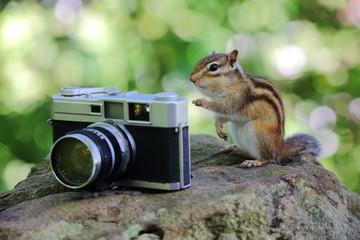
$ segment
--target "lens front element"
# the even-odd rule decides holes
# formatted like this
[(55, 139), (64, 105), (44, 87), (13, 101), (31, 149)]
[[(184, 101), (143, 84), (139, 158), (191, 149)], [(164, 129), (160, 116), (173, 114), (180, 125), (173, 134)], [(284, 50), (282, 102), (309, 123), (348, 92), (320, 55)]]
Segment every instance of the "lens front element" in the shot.
[(65, 184), (74, 188), (82, 187), (85, 184), (89, 183), (94, 176), (98, 173), (101, 165), (100, 157), (100, 153), (96, 147), (96, 145), (92, 143), (91, 139), (85, 136), (77, 134), (76, 135), (66, 136), (60, 139), (54, 147), (51, 154), (53, 170), (57, 177), (59, 181)]

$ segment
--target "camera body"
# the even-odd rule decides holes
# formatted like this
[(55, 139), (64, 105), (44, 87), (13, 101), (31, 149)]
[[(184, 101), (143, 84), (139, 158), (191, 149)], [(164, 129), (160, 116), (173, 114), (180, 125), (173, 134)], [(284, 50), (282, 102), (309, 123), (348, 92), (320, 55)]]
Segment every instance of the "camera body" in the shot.
[[(51, 96), (52, 117), (49, 121), (53, 129), (53, 139), (54, 143), (51, 153), (51, 165), (56, 178), (61, 184), (74, 189), (88, 187), (100, 189), (106, 189), (109, 184), (114, 181), (116, 185), (166, 190), (179, 190), (191, 186), (190, 146), (189, 141), (188, 110), (187, 99), (178, 97), (176, 93), (141, 94), (136, 91), (122, 93), (114, 87), (92, 88), (85, 88), (68, 87), (62, 88), (60, 93)], [(90, 156), (87, 164), (91, 164), (89, 168), (89, 175), (80, 184), (72, 184), (81, 173), (73, 173), (71, 167), (75, 168), (78, 163), (65, 159), (70, 153), (73, 155)], [(83, 146), (83, 150), (76, 150), (72, 144), (80, 141)], [(71, 176), (71, 181), (66, 181), (69, 171)], [(103, 160), (108, 157), (115, 160)], [(81, 161), (83, 157), (75, 158)]]

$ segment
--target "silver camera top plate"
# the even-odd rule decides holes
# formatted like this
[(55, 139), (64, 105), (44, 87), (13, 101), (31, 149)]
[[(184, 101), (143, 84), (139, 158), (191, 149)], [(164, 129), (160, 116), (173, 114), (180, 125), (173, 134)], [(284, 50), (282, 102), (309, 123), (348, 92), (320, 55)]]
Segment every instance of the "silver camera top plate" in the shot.
[(117, 87), (113, 86), (104, 86), (106, 87), (90, 88), (71, 87), (65, 87), (61, 88), (61, 95), (70, 97), (72, 96), (89, 95), (93, 93), (105, 93), (111, 95), (118, 93)]
[(109, 86), (105, 87), (90, 88), (70, 87), (62, 88), (60, 93), (52, 95), (52, 120), (89, 122), (97, 122), (107, 120), (114, 120), (122, 122), (123, 124), (136, 125), (140, 125), (156, 127), (175, 127), (188, 124), (188, 106), (187, 99), (180, 97), (175, 93), (165, 92), (154, 94), (143, 94), (136, 91), (124, 92), (119, 91), (115, 86)]

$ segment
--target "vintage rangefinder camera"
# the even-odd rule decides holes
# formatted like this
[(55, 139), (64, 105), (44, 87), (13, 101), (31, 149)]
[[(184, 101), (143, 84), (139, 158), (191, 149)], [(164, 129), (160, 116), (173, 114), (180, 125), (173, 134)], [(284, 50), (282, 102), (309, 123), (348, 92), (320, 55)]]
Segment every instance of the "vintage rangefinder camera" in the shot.
[(52, 117), (49, 121), (53, 129), (53, 145), (50, 153), (52, 170), (57, 180), (66, 187), (74, 189), (86, 188), (107, 189), (110, 183), (115, 182), (116, 185), (166, 190), (179, 190), (191, 186), (191, 175), (187, 99), (178, 97), (176, 93), (140, 94), (136, 91), (120, 93), (114, 86), (98, 88), (88, 88), (66, 87), (61, 89), (61, 93), (51, 96)]

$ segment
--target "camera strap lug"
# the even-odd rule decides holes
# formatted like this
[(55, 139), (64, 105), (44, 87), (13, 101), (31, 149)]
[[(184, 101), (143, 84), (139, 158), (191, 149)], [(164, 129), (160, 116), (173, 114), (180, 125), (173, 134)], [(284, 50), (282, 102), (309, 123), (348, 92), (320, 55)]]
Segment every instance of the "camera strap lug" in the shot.
[(53, 119), (48, 119), (47, 122), (48, 125), (53, 125)]

